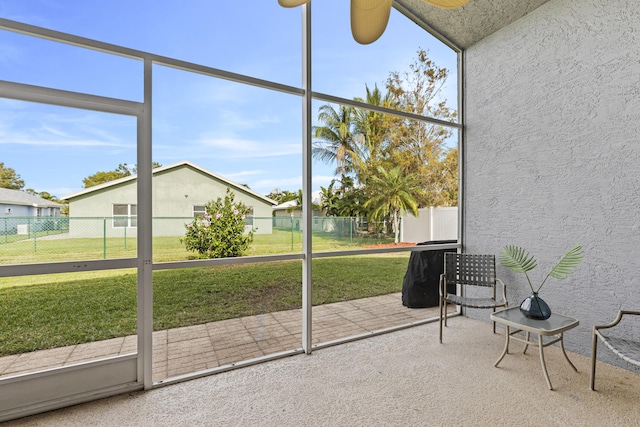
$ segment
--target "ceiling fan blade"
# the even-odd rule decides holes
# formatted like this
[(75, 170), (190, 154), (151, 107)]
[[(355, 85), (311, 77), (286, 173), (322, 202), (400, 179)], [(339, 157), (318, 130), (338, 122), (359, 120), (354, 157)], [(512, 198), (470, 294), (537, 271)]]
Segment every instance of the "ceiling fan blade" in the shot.
[(351, 28), (354, 39), (361, 44), (370, 44), (379, 38), (383, 33), (386, 28), (390, 14), (392, 4), (392, 0), (351, 0)]
[(278, 2), (280, 6), (290, 8), (299, 6), (304, 4), (310, 1), (311, 0), (278, 0)]
[(468, 0), (422, 0), (427, 3), (440, 8), (448, 9), (452, 9), (460, 7), (464, 5), (470, 1)]

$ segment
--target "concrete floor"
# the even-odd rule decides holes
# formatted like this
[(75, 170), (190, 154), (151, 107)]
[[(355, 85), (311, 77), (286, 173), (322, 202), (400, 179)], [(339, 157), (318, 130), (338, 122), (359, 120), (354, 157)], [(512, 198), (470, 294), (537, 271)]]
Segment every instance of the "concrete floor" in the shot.
[(374, 337), (316, 350), (310, 355), (301, 354), (150, 390), (122, 395), (9, 422), (6, 426), (317, 426), (540, 426), (637, 426), (640, 422), (640, 374), (599, 362), (595, 393), (588, 389), (590, 358), (573, 353), (568, 353), (578, 372), (569, 366), (557, 345), (548, 347), (544, 352), (554, 391), (549, 390), (543, 376), (537, 351), (522, 352), (523, 345), (515, 344), (497, 369), (493, 365), (503, 349), (504, 333), (492, 334), (490, 323), (461, 317), (451, 319), (442, 344), (438, 344), (438, 322), (430, 323)]

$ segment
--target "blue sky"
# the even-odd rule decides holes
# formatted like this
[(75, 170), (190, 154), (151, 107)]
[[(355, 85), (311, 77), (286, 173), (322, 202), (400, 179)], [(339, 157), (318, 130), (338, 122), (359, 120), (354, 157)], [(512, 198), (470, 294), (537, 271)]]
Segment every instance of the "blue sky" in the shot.
[[(299, 87), (301, 80), (301, 9), (282, 9), (275, 0), (252, 0), (236, 2), (217, 0), (186, 0), (182, 2), (139, 0), (0, 0), (0, 17), (264, 79)], [(153, 160), (164, 165), (187, 160), (265, 195), (276, 188), (294, 191), (301, 187), (301, 100), (297, 97), (155, 65), (153, 111)], [(136, 164), (135, 120), (128, 117), (0, 99), (0, 161), (16, 170), (28, 187), (60, 197), (81, 189), (83, 178), (96, 172), (116, 169), (119, 163)], [(427, 49), (437, 64), (453, 71), (444, 94), (455, 108), (456, 54), (393, 9), (385, 35), (371, 45), (363, 46), (352, 40), (349, 24), (349, 2), (342, 0), (324, 0), (313, 5), (313, 90), (350, 99), (365, 96), (365, 84), (382, 87), (390, 71), (407, 71), (419, 48)], [(0, 79), (136, 101), (142, 101), (142, 62), (38, 39), (0, 30)], [(313, 187), (327, 186), (333, 176), (334, 166), (313, 162)], [(324, 103), (314, 102), (315, 109)]]

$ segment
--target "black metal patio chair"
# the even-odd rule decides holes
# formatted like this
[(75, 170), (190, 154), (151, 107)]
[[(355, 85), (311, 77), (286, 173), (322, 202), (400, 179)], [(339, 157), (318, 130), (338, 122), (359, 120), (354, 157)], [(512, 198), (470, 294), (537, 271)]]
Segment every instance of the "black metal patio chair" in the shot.
[[(439, 339), (442, 344), (443, 323), (447, 327), (447, 304), (454, 304), (465, 307), (485, 309), (491, 309), (495, 312), (498, 307), (507, 307), (506, 287), (502, 281), (496, 277), (495, 255), (464, 254), (447, 252), (444, 258), (444, 272), (441, 276), (439, 287), (440, 324)], [(466, 296), (468, 287), (473, 287), (480, 290), (473, 292), (473, 296)], [(492, 288), (492, 296), (484, 296), (485, 291), (481, 288)], [(502, 290), (501, 295), (497, 298), (497, 283), (501, 285)], [(495, 334), (495, 322), (493, 322), (493, 331)], [(460, 287), (460, 295), (455, 291)]]

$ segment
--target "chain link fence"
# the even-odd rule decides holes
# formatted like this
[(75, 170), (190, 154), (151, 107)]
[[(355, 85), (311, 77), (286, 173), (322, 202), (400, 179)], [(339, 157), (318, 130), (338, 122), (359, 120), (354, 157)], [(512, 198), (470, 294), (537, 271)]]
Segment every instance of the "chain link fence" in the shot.
[[(126, 258), (137, 257), (137, 216), (116, 216), (111, 217), (0, 217), (0, 264), (17, 264), (77, 260)], [(388, 222), (367, 222), (366, 218), (350, 217), (313, 217), (312, 222), (313, 251), (348, 249), (393, 242), (394, 234)], [(257, 255), (294, 253), (302, 250), (303, 219), (299, 216), (275, 216), (271, 217), (247, 217), (245, 230), (254, 232), (254, 239), (246, 255)], [(195, 254), (186, 251), (183, 241), (187, 225), (195, 219), (191, 217), (153, 217), (153, 245), (154, 261), (174, 261), (194, 258)]]

